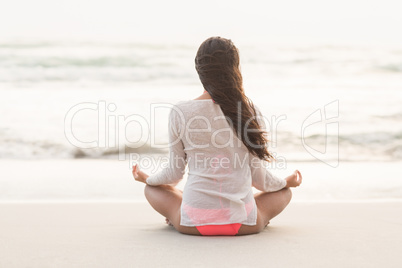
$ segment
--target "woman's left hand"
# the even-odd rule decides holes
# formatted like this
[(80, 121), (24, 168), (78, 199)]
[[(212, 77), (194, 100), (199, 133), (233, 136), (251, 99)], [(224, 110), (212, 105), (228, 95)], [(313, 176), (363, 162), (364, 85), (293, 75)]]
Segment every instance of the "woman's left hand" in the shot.
[(133, 168), (132, 173), (135, 180), (146, 184), (146, 180), (149, 176), (145, 173), (139, 170), (139, 169), (138, 165), (134, 165)]

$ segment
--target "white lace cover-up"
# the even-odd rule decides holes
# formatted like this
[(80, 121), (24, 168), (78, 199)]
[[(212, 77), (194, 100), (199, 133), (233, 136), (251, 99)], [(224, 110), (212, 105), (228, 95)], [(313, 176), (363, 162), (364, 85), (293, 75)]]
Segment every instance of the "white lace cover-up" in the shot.
[[(226, 119), (219, 105), (214, 103), (211, 99), (181, 101), (173, 107), (169, 115), (169, 165), (159, 172), (148, 177), (146, 182), (150, 185), (177, 184), (183, 177), (187, 164), (188, 166), (188, 177), (183, 192), (183, 197), (181, 207), (181, 225), (185, 226), (216, 225), (236, 223), (247, 225), (256, 225), (257, 217), (257, 209), (252, 189), (252, 185), (259, 190), (266, 192), (278, 191), (286, 186), (286, 181), (271, 174), (266, 167), (267, 162), (252, 155), (238, 138)], [(263, 120), (259, 120), (265, 128)]]

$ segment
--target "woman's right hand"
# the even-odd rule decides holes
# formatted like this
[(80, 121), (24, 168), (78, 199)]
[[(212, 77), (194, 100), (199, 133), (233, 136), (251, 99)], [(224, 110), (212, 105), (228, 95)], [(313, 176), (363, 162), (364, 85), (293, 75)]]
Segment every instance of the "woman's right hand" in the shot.
[(292, 187), (299, 187), (302, 182), (302, 177), (301, 173), (297, 170), (295, 170), (293, 174), (285, 178), (286, 182), (287, 182), (286, 186), (287, 188)]
[(146, 184), (146, 180), (149, 176), (145, 173), (140, 170), (138, 166), (139, 165), (134, 165), (132, 171), (133, 176), (135, 180)]

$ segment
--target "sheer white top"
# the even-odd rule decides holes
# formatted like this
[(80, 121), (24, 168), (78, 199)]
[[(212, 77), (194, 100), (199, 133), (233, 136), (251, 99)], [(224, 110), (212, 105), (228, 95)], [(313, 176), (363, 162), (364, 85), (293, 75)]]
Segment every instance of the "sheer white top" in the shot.
[[(214, 103), (211, 99), (178, 102), (169, 113), (169, 164), (161, 171), (147, 178), (146, 182), (150, 185), (177, 184), (183, 177), (187, 164), (188, 166), (188, 178), (184, 187), (181, 208), (181, 226), (195, 226), (212, 224), (217, 225), (224, 224), (239, 223), (247, 225), (256, 225), (257, 211), (252, 186), (262, 191), (267, 192), (280, 190), (286, 186), (286, 181), (271, 174), (266, 168), (266, 162), (250, 154), (242, 141), (238, 138), (226, 119), (219, 105)], [(258, 118), (265, 128), (264, 122)]]

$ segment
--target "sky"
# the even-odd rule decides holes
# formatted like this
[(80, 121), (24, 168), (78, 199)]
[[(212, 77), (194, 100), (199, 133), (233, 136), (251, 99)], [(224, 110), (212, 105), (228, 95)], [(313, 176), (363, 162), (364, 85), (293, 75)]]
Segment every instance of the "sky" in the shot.
[(21, 39), (42, 40), (65, 39), (93, 40), (97, 39), (139, 41), (153, 40), (171, 42), (192, 42), (202, 40), (210, 36), (218, 35), (246, 42), (250, 41), (289, 42), (357, 42), (362, 43), (373, 42), (402, 44), (402, 35), (399, 33), (402, 25), (402, 0), (341, 0), (327, 1), (323, 0), (243, 1), (225, 0), (221, 1), (211, 0), (196, 1), (176, 0), (165, 1), (161, 0), (140, 1), (130, 0), (20, 0), (8, 1), (4, 1), (0, 10), (0, 41), (6, 42), (10, 40)]

